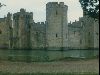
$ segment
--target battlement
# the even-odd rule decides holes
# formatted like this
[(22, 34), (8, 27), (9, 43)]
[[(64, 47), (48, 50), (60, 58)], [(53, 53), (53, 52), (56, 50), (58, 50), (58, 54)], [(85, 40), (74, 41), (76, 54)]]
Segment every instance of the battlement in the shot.
[(64, 2), (58, 2), (60, 3), (56, 2), (49, 2), (45, 5), (49, 8), (52, 7), (63, 7), (67, 6), (68, 7), (67, 5), (64, 5)]
[(33, 12), (28, 13), (32, 16), (33, 16)]
[(11, 14), (12, 13), (8, 12), (7, 16), (10, 16)]
[(81, 25), (82, 17), (78, 19), (80, 20), (78, 21), (75, 20), (75, 21), (71, 23), (72, 22), (68, 23), (68, 27), (75, 28), (81, 28), (82, 26)]
[(64, 2), (60, 2), (59, 4), (60, 6), (64, 6)]
[(70, 23), (67, 24), (70, 25), (72, 24), (71, 20)]
[(22, 8), (21, 7), (20, 12), (26, 12), (26, 10)]
[(45, 25), (45, 22), (38, 22), (34, 24), (41, 25)]
[(26, 12), (26, 10), (22, 8), (19, 10), (21, 11), (13, 14), (13, 19), (17, 18), (15, 19), (17, 19), (21, 16), (22, 18), (22, 16), (28, 18), (32, 18), (33, 20), (33, 12)]
[(33, 14), (33, 12), (26, 12), (26, 10), (22, 8), (21, 7), (20, 12), (14, 13), (14, 15), (26, 14), (34, 15)]
[(83, 19), (83, 17), (79, 17), (79, 21), (82, 21)]
[(8, 12), (7, 17), (7, 19), (11, 19), (12, 15), (10, 12)]
[(53, 5), (54, 3), (54, 5), (59, 3), (57, 2), (48, 2), (47, 5)]

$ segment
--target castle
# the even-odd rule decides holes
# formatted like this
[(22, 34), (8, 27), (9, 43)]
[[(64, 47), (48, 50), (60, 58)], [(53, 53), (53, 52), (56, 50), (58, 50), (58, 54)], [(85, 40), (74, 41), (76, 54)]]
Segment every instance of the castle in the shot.
[(63, 4), (65, 3), (63, 2), (59, 2), (61, 3), (55, 2), (50, 2), (46, 4), (46, 20), (45, 22), (41, 22), (35, 23), (33, 19), (33, 13), (31, 12), (26, 12), (26, 10), (24, 9), (20, 9), (20, 12), (14, 13), (13, 15), (9, 13), (8, 12), (7, 17), (1, 18), (0, 19), (0, 48), (20, 49), (43, 49), (45, 48), (51, 50), (59, 50), (76, 49), (82, 49), (95, 48), (99, 48), (99, 21), (89, 17), (84, 10), (84, 16), (80, 18), (79, 17), (79, 21), (76, 21), (72, 23), (68, 23), (68, 18), (67, 16), (68, 6)]

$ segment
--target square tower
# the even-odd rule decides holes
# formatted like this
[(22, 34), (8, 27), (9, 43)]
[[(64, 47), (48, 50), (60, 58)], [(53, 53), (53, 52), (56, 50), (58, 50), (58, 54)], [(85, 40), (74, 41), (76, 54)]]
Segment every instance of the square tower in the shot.
[(13, 16), (13, 30), (14, 44), (14, 48), (16, 48), (20, 49), (18, 48), (23, 49), (29, 49), (31, 45), (30, 44), (30, 26), (33, 19), (33, 13), (31, 12), (26, 12), (26, 10), (22, 9), (20, 9), (20, 12), (15, 13)]
[(68, 25), (67, 14), (68, 6), (63, 4), (65, 3), (63, 2), (59, 2), (61, 3), (55, 2), (49, 2), (48, 4), (47, 2), (46, 9), (46, 19), (47, 23), (46, 28), (46, 33), (47, 43), (47, 47), (50, 49), (57, 49), (57, 50), (68, 46), (68, 35), (67, 37), (68, 33)]

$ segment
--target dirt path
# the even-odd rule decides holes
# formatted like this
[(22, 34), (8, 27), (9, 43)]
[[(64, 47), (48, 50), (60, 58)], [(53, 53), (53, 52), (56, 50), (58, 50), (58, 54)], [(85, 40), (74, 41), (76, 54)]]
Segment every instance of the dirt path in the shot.
[(66, 61), (52, 62), (35, 62), (31, 63), (19, 62), (14, 62), (4, 61), (0, 61), (0, 71), (6, 72), (17, 73), (38, 73), (36, 72), (45, 73), (51, 73), (56, 72), (61, 73), (59, 72), (63, 73), (62, 72), (64, 73), (69, 72), (94, 72), (98, 73), (99, 71), (99, 63), (98, 59), (91, 59), (93, 60), (89, 60), (85, 61), (87, 60), (75, 61)]

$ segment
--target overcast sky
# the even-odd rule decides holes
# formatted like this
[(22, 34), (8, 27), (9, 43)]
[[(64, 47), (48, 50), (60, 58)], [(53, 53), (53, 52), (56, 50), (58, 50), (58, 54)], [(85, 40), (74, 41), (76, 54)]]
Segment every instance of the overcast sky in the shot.
[(78, 20), (80, 16), (81, 18), (83, 16), (83, 12), (81, 6), (79, 2), (79, 0), (0, 0), (0, 2), (7, 5), (6, 7), (2, 7), (0, 10), (0, 18), (7, 14), (7, 12), (9, 12), (14, 13), (19, 11), (21, 7), (22, 8), (25, 8), (27, 10), (25, 11), (32, 12), (33, 12), (34, 15), (33, 16), (34, 21), (36, 22), (40, 22), (45, 21), (46, 17), (46, 3), (51, 2), (64, 2), (66, 6), (67, 4), (68, 6), (68, 22)]

